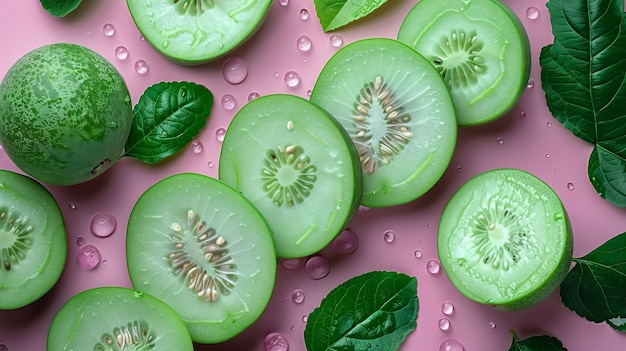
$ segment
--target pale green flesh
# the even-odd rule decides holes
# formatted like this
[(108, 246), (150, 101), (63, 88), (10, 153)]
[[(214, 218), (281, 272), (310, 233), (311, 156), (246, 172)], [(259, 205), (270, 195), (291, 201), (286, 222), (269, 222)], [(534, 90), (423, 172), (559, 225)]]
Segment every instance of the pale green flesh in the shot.
[[(187, 326), (194, 341), (202, 343), (215, 343), (227, 340), (242, 331), (259, 317), (267, 304), (272, 293), (276, 269), (276, 257), (273, 240), (266, 222), (254, 207), (238, 193), (217, 180), (203, 175), (183, 173), (164, 179), (147, 190), (136, 203), (129, 220), (127, 239), (127, 260), (130, 278), (135, 289), (151, 294), (167, 303), (179, 314)], [(199, 298), (191, 289), (187, 288), (188, 279), (174, 271), (169, 257), (172, 252), (172, 237), (176, 224), (181, 226), (186, 249), (193, 263), (209, 272), (215, 271), (215, 265), (206, 261), (202, 250), (188, 226), (188, 215), (190, 210), (197, 214), (208, 226), (214, 228), (217, 234), (226, 240), (231, 260), (236, 266), (237, 278), (234, 289), (229, 293), (223, 294), (213, 303)]]
[[(62, 216), (57, 203), (47, 190), (32, 179), (9, 171), (3, 170), (0, 173), (0, 216), (5, 216), (0, 221), (0, 250), (7, 249), (17, 244), (21, 249), (13, 252), (21, 256), (16, 261), (11, 260), (11, 266), (9, 271), (4, 266), (5, 255), (0, 255), (4, 259), (0, 263), (0, 309), (13, 309), (25, 306), (41, 297), (55, 285), (64, 268), (67, 254), (66, 232)], [(17, 240), (15, 231), (10, 231), (11, 226), (7, 223), (12, 220), (25, 219), (23, 228), (32, 227), (29, 231), (22, 236), (23, 240)]]
[[(220, 157), (219, 173), (220, 179), (236, 188), (256, 206), (269, 222), (275, 238), (278, 257), (303, 257), (317, 252), (329, 243), (345, 226), (355, 213), (359, 204), (362, 182), (354, 148), (348, 137), (338, 124), (325, 112), (302, 98), (286, 95), (271, 95), (255, 99), (241, 109), (231, 122), (224, 140)], [(273, 196), (274, 192), (265, 190), (263, 171), (267, 170), (268, 150), (275, 150), (279, 147), (285, 148), (290, 145), (297, 145), (311, 161), (307, 164), (316, 168), (312, 173), (317, 179), (307, 182), (310, 187), (308, 194), (302, 194), (303, 202), (292, 205), (285, 203), (278, 205), (274, 203)], [(292, 166), (282, 166), (274, 177), (286, 187), (292, 186), (300, 173), (294, 168), (296, 163)]]
[[(271, 0), (179, 0), (175, 3), (171, 0), (127, 0), (127, 4), (136, 25), (146, 39), (160, 52), (171, 59), (183, 64), (200, 64), (220, 57), (233, 50), (256, 32), (266, 18), (272, 2)], [(198, 5), (203, 8), (200, 12)]]
[[(441, 264), (454, 286), (467, 297), (475, 301), (505, 309), (520, 309), (538, 302), (557, 288), (567, 272), (572, 258), (572, 236), (566, 211), (556, 194), (547, 184), (526, 172), (514, 169), (498, 169), (483, 173), (469, 180), (453, 195), (442, 214), (437, 243)], [(487, 241), (495, 250), (487, 250)], [(484, 261), (489, 256), (489, 262)]]
[[(94, 350), (94, 346), (104, 343), (103, 338), (107, 335), (117, 337), (116, 332), (123, 330), (130, 324), (135, 323), (150, 329), (146, 332), (153, 336), (155, 347), (149, 349), (160, 350), (171, 350), (190, 351), (194, 349), (191, 339), (184, 325), (178, 316), (169, 306), (149, 295), (140, 293), (131, 289), (119, 287), (98, 287), (79, 293), (66, 302), (53, 319), (49, 331), (47, 343), (47, 351), (71, 351)], [(136, 350), (131, 346), (127, 346), (122, 350)], [(117, 345), (116, 338), (112, 341)]]
[[(440, 178), (450, 162), (456, 143), (457, 126), (455, 112), (447, 87), (436, 70), (420, 55), (405, 45), (389, 39), (366, 39), (351, 44), (338, 51), (327, 63), (318, 77), (311, 95), (311, 101), (321, 106), (332, 114), (346, 129), (357, 146), (367, 144), (357, 137), (359, 124), (354, 121), (355, 104), (364, 85), (374, 81), (380, 76), (389, 87), (397, 102), (392, 106), (404, 110), (402, 114), (411, 117), (407, 125), (412, 135), (409, 142), (403, 144), (400, 151), (393, 156), (389, 164), (379, 164), (374, 173), (364, 172), (364, 186), (362, 204), (371, 207), (393, 206), (409, 202), (426, 193)], [(370, 130), (373, 136), (372, 140), (377, 140), (389, 130), (379, 104), (370, 114)], [(370, 144), (379, 153), (376, 144)]]
[[(477, 54), (480, 58), (475, 83), (448, 84), (457, 110), (458, 124), (463, 125), (475, 125), (488, 122), (505, 114), (517, 101), (527, 85), (530, 72), (530, 48), (527, 34), (522, 24), (513, 12), (498, 1), (488, 0), (425, 0), (419, 2), (407, 15), (400, 28), (397, 39), (414, 48), (432, 61), (441, 56), (441, 46), (446, 50), (457, 48), (456, 52), (461, 52), (444, 60), (444, 66), (449, 67), (457, 66), (466, 60), (468, 51), (459, 48), (470, 48), (470, 36), (475, 36), (473, 42), (479, 44), (480, 48)], [(458, 33), (453, 40), (453, 32)], [(461, 37), (460, 32), (466, 36)]]

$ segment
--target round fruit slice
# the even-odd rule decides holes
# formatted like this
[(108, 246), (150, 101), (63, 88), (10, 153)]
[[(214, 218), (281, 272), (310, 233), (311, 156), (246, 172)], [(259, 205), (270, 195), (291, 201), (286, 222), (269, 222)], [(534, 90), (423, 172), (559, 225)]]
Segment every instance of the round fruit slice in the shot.
[(496, 169), (478, 175), (463, 184), (452, 197), (443, 212), (439, 228), (437, 244), (442, 267), (455, 287), (469, 299), (504, 310), (520, 310), (538, 302), (553, 292), (560, 284), (567, 274), (572, 258), (573, 239), (567, 213), (557, 194), (543, 181), (525, 171), (514, 169)]
[(68, 300), (55, 315), (50, 326), (47, 341), (47, 351), (92, 350), (97, 351), (130, 350), (169, 350), (192, 351), (194, 347), (186, 327), (174, 310), (161, 301), (147, 294), (121, 287), (97, 287), (79, 293)]
[(127, 0), (127, 4), (135, 24), (146, 40), (152, 44), (155, 49), (170, 59), (181, 64), (190, 65), (195, 65), (207, 62), (223, 56), (236, 48), (255, 33), (261, 26), (268, 14), (272, 1), (266, 0)]
[(61, 276), (66, 262), (67, 252), (66, 231), (63, 218), (57, 203), (49, 191), (32, 178), (6, 170), (0, 170), (0, 309), (17, 309), (36, 301), (51, 289)]
[(440, 75), (426, 59), (409, 47), (392, 39), (375, 38), (356, 41), (342, 48), (331, 57), (321, 72), (315, 84), (310, 99), (331, 113), (346, 129), (357, 148), (364, 176), (363, 205), (371, 207), (381, 207), (398, 205), (410, 202), (427, 192), (440, 179), (450, 162), (456, 142), (457, 127), (455, 113), (449, 92)]
[(276, 256), (270, 231), (264, 219), (252, 205), (236, 191), (217, 180), (201, 174), (183, 173), (165, 178), (148, 189), (137, 201), (131, 213), (127, 230), (126, 249), (128, 270), (133, 287), (137, 290), (151, 294), (171, 306), (181, 317), (195, 342), (208, 344), (225, 341), (240, 333), (259, 317), (269, 301), (274, 285), (276, 270)]
[(530, 48), (528, 36), (518, 17), (500, 0), (424, 0), (418, 2), (407, 15), (400, 27), (398, 35), (399, 40), (414, 48), (430, 60), (444, 78), (450, 88), (457, 112), (458, 124), (464, 126), (482, 124), (493, 120), (503, 115), (517, 102), (527, 85), (530, 73)]
[(362, 178), (355, 148), (345, 131), (328, 113), (303, 98), (278, 94), (265, 96), (251, 101), (238, 112), (231, 122), (223, 142), (219, 167), (219, 177), (251, 200), (267, 220), (275, 238), (277, 255), (283, 258), (294, 258), (307, 256), (321, 250), (341, 232), (357, 211), (362, 189)]

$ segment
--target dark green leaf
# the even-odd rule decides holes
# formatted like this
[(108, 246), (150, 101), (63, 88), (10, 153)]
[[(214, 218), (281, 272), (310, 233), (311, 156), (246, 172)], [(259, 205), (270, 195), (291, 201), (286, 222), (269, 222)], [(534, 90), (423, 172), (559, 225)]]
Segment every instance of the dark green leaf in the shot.
[(564, 304), (581, 316), (591, 321), (599, 323), (621, 316), (626, 316), (626, 233), (622, 233), (606, 242), (582, 258), (575, 258), (576, 265), (569, 273), (561, 285), (561, 297)]
[(186, 146), (199, 132), (205, 126), (213, 104), (213, 94), (205, 87), (191, 82), (163, 82), (151, 86), (143, 93), (133, 111), (133, 121), (129, 137), (126, 143), (126, 151), (125, 156), (133, 157), (147, 163), (154, 164), (174, 154)]
[(415, 330), (418, 311), (417, 284), (416, 278), (399, 273), (376, 271), (357, 276), (345, 282), (334, 289), (323, 299), (320, 305), (309, 315), (304, 335), (307, 351), (337, 350), (349, 351), (356, 350), (397, 350), (408, 334)]
[(563, 346), (561, 341), (554, 337), (542, 335), (543, 336), (536, 336), (530, 337), (522, 340), (518, 340), (514, 335), (509, 351), (568, 351)]
[(317, 15), (324, 31), (326, 32), (334, 30), (368, 15), (384, 4), (388, 0), (314, 0)]
[(43, 7), (46, 11), (52, 15), (57, 17), (61, 17), (65, 16), (76, 9), (83, 0), (40, 0)]
[(626, 317), (616, 317), (608, 320), (607, 323), (613, 328), (621, 332), (626, 332)]
[(542, 85), (546, 95), (547, 104), (553, 116), (576, 136), (596, 146), (595, 155), (590, 159), (589, 176), (598, 193), (610, 202), (619, 206), (626, 206), (626, 103), (626, 21), (624, 21), (624, 2), (619, 0), (573, 1), (567, 0), (550, 0), (547, 4), (549, 10), (554, 38), (554, 43), (543, 48), (540, 57)]

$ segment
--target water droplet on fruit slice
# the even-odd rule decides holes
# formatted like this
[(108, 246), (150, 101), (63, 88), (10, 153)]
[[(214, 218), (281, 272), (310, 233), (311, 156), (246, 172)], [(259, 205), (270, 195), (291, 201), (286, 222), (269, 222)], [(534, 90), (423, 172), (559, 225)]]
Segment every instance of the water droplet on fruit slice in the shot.
[(117, 225), (117, 221), (115, 217), (111, 214), (107, 213), (97, 213), (92, 219), (90, 227), (92, 233), (99, 237), (106, 237), (112, 234), (115, 230)]
[(80, 266), (86, 269), (92, 269), (98, 266), (101, 259), (101, 255), (99, 251), (95, 246), (91, 245), (84, 245), (79, 248), (77, 255), (77, 260)]

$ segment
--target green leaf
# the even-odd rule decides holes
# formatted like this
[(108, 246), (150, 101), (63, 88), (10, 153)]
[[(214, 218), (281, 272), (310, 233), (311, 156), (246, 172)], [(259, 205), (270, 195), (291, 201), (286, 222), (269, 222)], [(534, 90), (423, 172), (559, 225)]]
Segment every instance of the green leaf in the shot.
[(213, 104), (213, 95), (206, 87), (190, 82), (162, 82), (151, 86), (143, 93), (133, 110), (133, 120), (129, 137), (126, 143), (125, 156), (136, 158), (146, 163), (154, 164), (176, 153), (186, 146), (199, 132), (205, 126)]
[(617, 317), (606, 320), (608, 324), (613, 328), (618, 331), (622, 332), (626, 332), (626, 317)]
[(554, 38), (554, 43), (542, 48), (540, 56), (542, 87), (545, 92), (547, 104), (553, 116), (576, 136), (596, 145), (588, 169), (591, 182), (601, 196), (617, 206), (626, 206), (626, 108), (626, 25), (624, 18), (624, 2), (619, 0), (574, 1), (568, 0), (551, 0), (546, 4), (549, 10)]
[(513, 339), (509, 351), (568, 351), (563, 346), (561, 341), (554, 337), (542, 335), (543, 336), (536, 336), (530, 337), (522, 340), (518, 340), (513, 334)]
[(83, 0), (40, 0), (43, 7), (46, 11), (52, 15), (57, 17), (61, 17), (65, 16), (76, 9)]
[(304, 335), (307, 351), (338, 350), (397, 350), (408, 334), (415, 330), (418, 311), (417, 284), (416, 278), (400, 273), (393, 272), (375, 271), (352, 278), (333, 289), (322, 301), (320, 306), (310, 313)]
[(324, 31), (328, 32), (339, 28), (368, 15), (384, 4), (388, 0), (314, 0), (317, 15)]
[(568, 274), (561, 285), (561, 298), (564, 304), (579, 315), (591, 321), (598, 323), (608, 321), (621, 316), (626, 316), (626, 233), (623, 233), (607, 241), (597, 248), (583, 257), (573, 259), (576, 264)]

